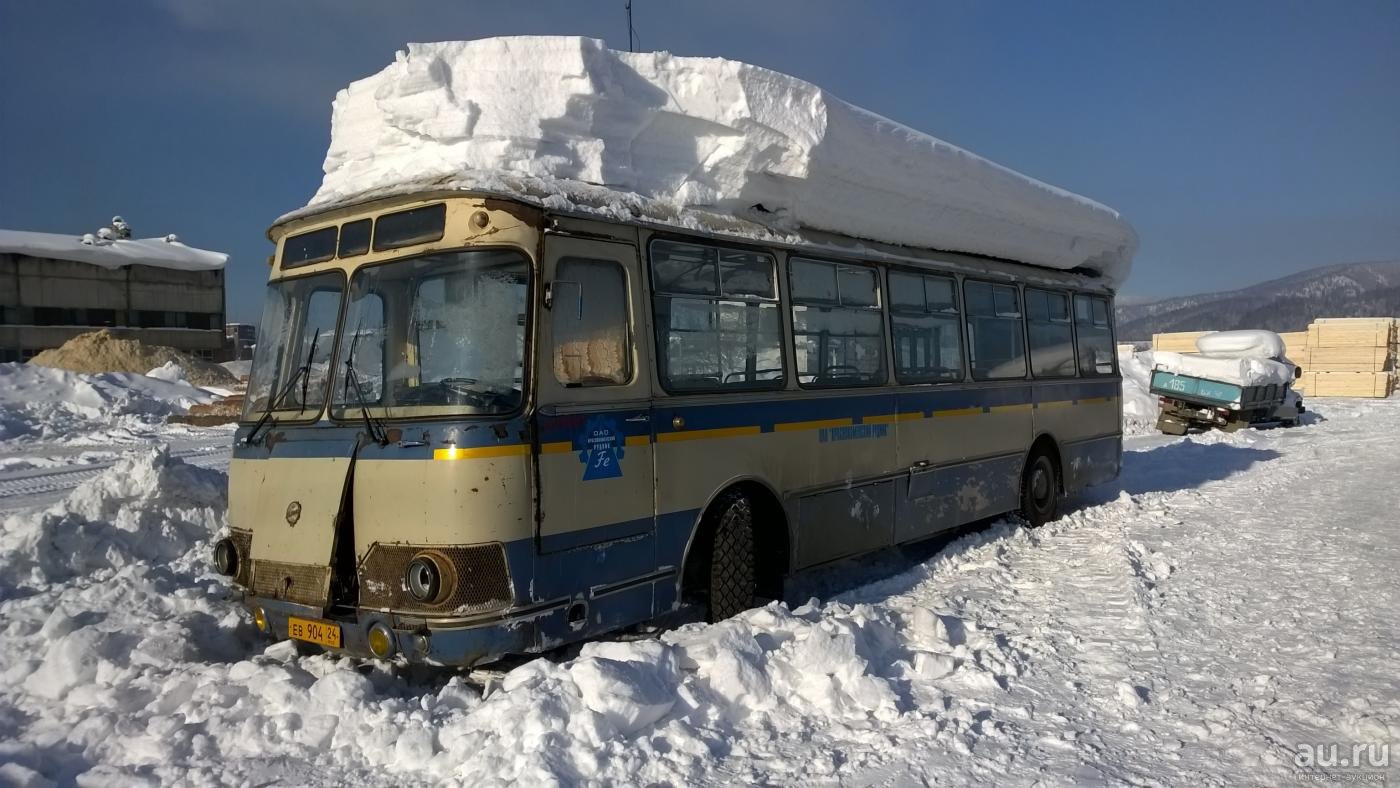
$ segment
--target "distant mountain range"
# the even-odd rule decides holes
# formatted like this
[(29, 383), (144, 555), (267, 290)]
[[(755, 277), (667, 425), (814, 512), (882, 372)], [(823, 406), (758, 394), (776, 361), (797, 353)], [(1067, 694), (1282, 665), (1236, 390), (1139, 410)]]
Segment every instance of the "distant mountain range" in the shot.
[(1318, 317), (1400, 316), (1400, 260), (1322, 266), (1238, 290), (1164, 299), (1147, 302), (1120, 302), (1117, 309), (1117, 335), (1121, 341), (1143, 341), (1160, 332), (1244, 329), (1265, 329), (1281, 332), (1305, 330), (1307, 325)]

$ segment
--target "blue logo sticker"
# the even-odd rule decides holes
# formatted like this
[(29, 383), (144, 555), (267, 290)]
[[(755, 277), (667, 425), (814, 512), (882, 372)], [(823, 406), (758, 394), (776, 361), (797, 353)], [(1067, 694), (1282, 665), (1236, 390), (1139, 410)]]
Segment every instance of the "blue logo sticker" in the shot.
[(621, 477), (623, 472), (619, 464), (625, 453), (623, 435), (619, 422), (615, 419), (604, 415), (589, 417), (582, 435), (575, 437), (575, 448), (579, 453), (579, 459), (585, 466), (583, 481), (599, 479)]

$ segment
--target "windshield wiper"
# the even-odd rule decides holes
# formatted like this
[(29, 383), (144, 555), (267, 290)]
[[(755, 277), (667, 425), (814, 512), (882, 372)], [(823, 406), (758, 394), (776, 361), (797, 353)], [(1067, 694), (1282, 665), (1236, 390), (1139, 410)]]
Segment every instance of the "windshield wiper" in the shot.
[(346, 391), (353, 387), (357, 403), (359, 404), (364, 424), (372, 439), (381, 446), (388, 445), (387, 432), (383, 426), (370, 415), (360, 382), (354, 367), (354, 360), (358, 342), (361, 336), (360, 326), (357, 326), (346, 358)]
[[(270, 421), (274, 411), (303, 375), (309, 377), (309, 363), (298, 368), (286, 385), (275, 397), (270, 400), (266, 410), (263, 415), (244, 439), (247, 444), (254, 444), (259, 433), (266, 424)], [(304, 410), (304, 398), (302, 410)]]
[(273, 413), (285, 397), (291, 392), (298, 381), (302, 381), (302, 395), (299, 412), (305, 412), (310, 380), (310, 372), (320, 332), (315, 332), (307, 358), (304, 364), (297, 368), (285, 386), (270, 400), (266, 410), (263, 415), (244, 439), (246, 444), (254, 444), (258, 435), (262, 429), (272, 418)]
[(299, 411), (299, 415), (304, 411), (307, 403), (310, 380), (310, 369), (315, 356), (315, 352), (319, 339), (320, 331), (314, 332), (306, 363), (303, 367), (300, 407)]

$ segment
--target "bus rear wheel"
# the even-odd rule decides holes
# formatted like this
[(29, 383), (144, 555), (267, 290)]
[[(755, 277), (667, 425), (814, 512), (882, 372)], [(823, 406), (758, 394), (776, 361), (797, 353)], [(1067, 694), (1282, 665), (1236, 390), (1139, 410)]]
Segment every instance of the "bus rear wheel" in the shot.
[(742, 491), (734, 490), (722, 497), (711, 510), (715, 522), (709, 581), (709, 621), (716, 622), (724, 620), (753, 607), (757, 590), (753, 517), (754, 509), (752, 502)]
[(1021, 501), (1019, 514), (1032, 527), (1039, 527), (1057, 518), (1060, 500), (1058, 473), (1055, 464), (1049, 455), (1043, 452), (1038, 452), (1029, 459), (1024, 471), (1021, 486)]

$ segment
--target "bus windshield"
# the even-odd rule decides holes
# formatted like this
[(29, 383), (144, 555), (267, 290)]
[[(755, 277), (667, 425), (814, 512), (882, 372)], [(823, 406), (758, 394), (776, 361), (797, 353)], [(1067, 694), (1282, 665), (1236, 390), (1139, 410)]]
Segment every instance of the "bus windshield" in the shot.
[(523, 403), (523, 369), (530, 270), (524, 256), (518, 251), (491, 249), (440, 253), (361, 268), (352, 276), (333, 389), (332, 414), (339, 419), (356, 418), (362, 410), (384, 418), (507, 413)]
[(324, 404), (344, 280), (338, 271), (311, 276), (279, 280), (269, 283), (245, 400), (244, 419), (255, 419), (268, 410), (293, 413), (310, 418), (318, 416)]

